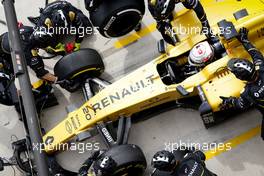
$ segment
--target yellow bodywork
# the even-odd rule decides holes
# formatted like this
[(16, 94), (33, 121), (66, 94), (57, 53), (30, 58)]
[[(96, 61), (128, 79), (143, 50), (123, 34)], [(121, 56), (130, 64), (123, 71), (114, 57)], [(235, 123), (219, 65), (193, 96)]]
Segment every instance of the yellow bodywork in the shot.
[[(168, 48), (167, 53), (160, 56), (149, 63), (131, 73), (123, 78), (108, 86), (93, 97), (81, 107), (79, 109), (68, 114), (67, 118), (61, 122), (44, 136), (43, 139), (46, 143), (46, 151), (49, 153), (58, 150), (58, 145), (66, 142), (75, 136), (84, 131), (91, 129), (99, 122), (104, 122), (117, 120), (121, 116), (130, 116), (135, 113), (158, 105), (167, 102), (179, 99), (186, 98), (176, 91), (176, 87), (180, 85), (184, 87), (189, 93), (188, 97), (197, 95), (197, 91), (196, 87), (200, 85), (205, 93), (206, 97), (214, 112), (219, 111), (219, 105), (221, 102), (220, 96), (239, 96), (245, 85), (243, 82), (235, 78), (226, 68), (227, 63), (230, 58), (250, 58), (250, 57), (239, 42), (235, 39), (227, 41), (221, 37), (221, 41), (228, 51), (228, 55), (210, 64), (198, 73), (186, 79), (182, 83), (167, 86), (163, 83), (157, 70), (157, 65), (170, 58), (181, 59), (181, 55), (187, 52), (197, 43), (206, 39), (204, 35), (197, 34), (191, 35), (179, 35), (180, 43), (175, 47)], [(264, 46), (264, 34), (259, 33), (264, 30), (264, 4), (259, 0), (235, 1), (237, 0), (203, 0), (202, 3), (212, 26), (217, 32), (217, 22), (225, 19), (233, 22), (237, 30), (242, 27), (246, 27), (250, 30), (249, 37), (253, 44), (262, 51)], [(180, 25), (187, 27), (194, 26), (201, 26), (193, 10), (185, 10), (175, 14), (176, 18), (173, 22), (174, 27)], [(246, 7), (250, 15), (237, 21), (233, 18), (233, 13)]]

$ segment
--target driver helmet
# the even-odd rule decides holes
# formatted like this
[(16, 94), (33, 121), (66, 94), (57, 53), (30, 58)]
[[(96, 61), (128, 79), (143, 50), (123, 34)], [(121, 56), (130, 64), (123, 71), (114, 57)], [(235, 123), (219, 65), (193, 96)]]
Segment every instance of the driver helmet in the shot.
[(152, 160), (152, 163), (151, 163), (153, 167), (161, 171), (169, 172), (173, 171), (177, 164), (177, 159), (176, 161), (175, 157), (171, 152), (167, 151), (163, 150), (165, 151), (160, 151), (155, 154)]
[(114, 172), (116, 168), (117, 164), (114, 159), (110, 156), (106, 156), (102, 157), (95, 162), (93, 166), (95, 174), (97, 175), (95, 176), (109, 176), (114, 173)]
[(52, 13), (52, 17), (51, 22), (52, 20), (53, 27), (67, 27), (68, 25), (67, 19), (63, 11), (62, 10), (58, 10)]
[(256, 77), (256, 71), (255, 67), (253, 63), (246, 59), (242, 59), (236, 58), (229, 60), (229, 61), (227, 66), (230, 71), (239, 79), (245, 81), (253, 81)]
[(153, 15), (157, 20), (164, 20), (168, 18), (171, 14), (173, 11), (175, 7), (175, 0), (148, 0), (149, 8)]
[(214, 50), (212, 46), (210, 45), (208, 41), (204, 41), (204, 42), (199, 43), (193, 47), (191, 51), (190, 52), (188, 59), (189, 64), (193, 66), (201, 67), (207, 65), (207, 63), (210, 63), (214, 57)]

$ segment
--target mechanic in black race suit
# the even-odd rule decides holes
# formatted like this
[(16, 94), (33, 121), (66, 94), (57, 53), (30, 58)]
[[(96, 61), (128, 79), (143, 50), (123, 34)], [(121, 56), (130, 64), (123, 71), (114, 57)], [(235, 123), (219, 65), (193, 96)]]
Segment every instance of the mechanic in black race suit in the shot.
[[(38, 54), (38, 49), (48, 47), (46, 46), (55, 45), (56, 43), (56, 39), (54, 39), (52, 35), (48, 34), (45, 34), (34, 31), (33, 27), (27, 26), (25, 26), (21, 24), (19, 24), (19, 31), (21, 38), (22, 50), (24, 51), (27, 64), (36, 74), (38, 78), (54, 83), (56, 81), (56, 77), (52, 74), (47, 71), (44, 67), (44, 64), (42, 58)], [(1, 39), (2, 53), (6, 56), (7, 60), (11, 63), (11, 56), (10, 52), (11, 50), (9, 44), (8, 36), (8, 32), (5, 33), (0, 36)]]
[(183, 5), (188, 9), (193, 9), (195, 12), (198, 18), (202, 24), (202, 33), (206, 33), (205, 34), (209, 39), (214, 37), (213, 36), (207, 17), (203, 7), (199, 0), (148, 0), (148, 7), (150, 12), (156, 21), (157, 23), (157, 27), (158, 31), (162, 34), (164, 40), (168, 43), (172, 45), (175, 45), (175, 43), (172, 39), (171, 35), (172, 31), (172, 27), (171, 22), (173, 19), (173, 12), (176, 4), (182, 2)]
[(215, 176), (217, 175), (213, 173), (207, 169), (205, 163), (206, 157), (204, 153), (198, 150), (195, 150), (195, 148), (180, 147), (178, 148), (172, 152), (166, 151), (160, 151), (155, 154), (152, 160), (152, 165), (155, 169), (152, 174), (152, 176)]
[(238, 39), (243, 45), (245, 49), (246, 49), (253, 59), (253, 63), (246, 59), (239, 59), (241, 58), (231, 59), (228, 63), (228, 69), (239, 79), (247, 82), (245, 87), (239, 98), (231, 97), (220, 97), (223, 101), (221, 107), (225, 108), (230, 106), (236, 109), (241, 110), (246, 109), (253, 105), (261, 112), (263, 117), (261, 136), (264, 141), (264, 58), (261, 52), (253, 45), (251, 43), (248, 38), (248, 30), (245, 28), (241, 28), (239, 33), (240, 33)]
[[(34, 29), (43, 33), (47, 33), (48, 32), (53, 34), (58, 40), (62, 38), (63, 36), (71, 34), (76, 34), (75, 42), (74, 43), (74, 51), (76, 51), (80, 49), (81, 43), (86, 35), (92, 35), (93, 31), (93, 28), (91, 23), (87, 16), (84, 15), (81, 10), (80, 10), (75, 7), (70, 3), (66, 1), (55, 1), (55, 2), (48, 4), (45, 8), (41, 8), (40, 11), (40, 16), (35, 18), (29, 16), (29, 20), (33, 22), (36, 25)], [(54, 48), (65, 48), (64, 44), (60, 43)], [(64, 32), (67, 31), (68, 33)]]
[[(27, 64), (36, 74), (36, 76), (45, 81), (40, 81), (41, 84), (34, 88), (32, 88), (38, 112), (43, 108), (53, 106), (58, 104), (57, 100), (53, 93), (51, 93), (52, 87), (49, 83), (54, 83), (57, 79), (54, 75), (50, 73), (44, 68), (44, 64), (42, 59), (37, 53), (37, 49), (44, 47), (52, 43), (53, 39), (49, 35), (45, 36), (43, 34), (41, 40), (39, 40), (39, 35), (34, 33), (33, 28), (28, 26), (24, 26), (19, 22), (19, 31), (21, 38), (22, 50), (24, 51)], [(8, 34), (7, 32), (0, 36), (0, 95), (0, 103), (6, 105), (10, 106), (15, 105), (17, 111), (20, 112), (19, 99), (16, 88), (14, 82), (15, 77), (14, 72), (12, 61), (11, 53), (11, 49), (9, 45)]]

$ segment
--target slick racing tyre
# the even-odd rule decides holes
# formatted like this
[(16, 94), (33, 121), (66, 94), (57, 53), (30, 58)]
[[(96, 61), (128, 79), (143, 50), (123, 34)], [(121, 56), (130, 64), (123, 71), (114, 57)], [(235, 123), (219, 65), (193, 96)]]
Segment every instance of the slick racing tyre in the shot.
[(56, 64), (54, 68), (54, 72), (55, 74), (58, 78), (58, 82), (63, 81), (71, 82), (65, 87), (66, 86), (62, 87), (70, 92), (74, 92), (79, 89), (83, 82), (88, 78), (96, 77), (101, 75), (101, 74), (104, 70), (104, 64), (101, 57), (97, 51), (92, 49), (82, 49), (78, 51), (77, 51), (65, 56), (59, 60)]
[(104, 64), (101, 57), (97, 51), (92, 49), (82, 49), (80, 50), (72, 53), (65, 56), (59, 60), (56, 64), (54, 68), (54, 72), (55, 74), (58, 78), (58, 80), (66, 80), (85, 79), (89, 77), (95, 77), (100, 76), (100, 75), (104, 70)]
[(115, 147), (114, 147), (109, 150), (100, 156), (101, 157), (103, 158), (107, 156), (113, 157), (111, 158), (117, 163), (116, 168), (114, 173), (113, 176), (121, 176), (125, 175), (130, 176), (142, 176), (147, 166), (146, 159), (142, 151), (138, 146), (134, 145), (120, 145)]
[(100, 33), (104, 36), (109, 38), (122, 36), (130, 32), (136, 28), (139, 23), (140, 23), (145, 12), (145, 7), (144, 0), (104, 0), (95, 11), (90, 12), (90, 17), (91, 21), (95, 27), (97, 27)]

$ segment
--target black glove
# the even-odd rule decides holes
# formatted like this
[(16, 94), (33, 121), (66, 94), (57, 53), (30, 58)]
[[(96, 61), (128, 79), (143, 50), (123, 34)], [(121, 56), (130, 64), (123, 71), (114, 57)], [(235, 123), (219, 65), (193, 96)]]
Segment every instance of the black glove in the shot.
[(157, 23), (157, 27), (158, 31), (162, 34), (164, 40), (168, 43), (174, 46), (176, 45), (177, 41), (175, 34), (173, 30), (173, 28), (170, 22), (162, 21)]
[(90, 158), (91, 159), (95, 161), (97, 159), (101, 152), (99, 151), (97, 151), (93, 153)]
[(66, 80), (61, 80), (63, 81), (58, 81), (57, 84), (58, 84), (64, 89), (65, 89), (70, 92), (74, 92), (75, 91), (79, 88), (80, 84), (80, 83), (74, 81)]
[(200, 161), (205, 161), (206, 160), (206, 156), (202, 151), (198, 150), (193, 153), (195, 154), (202, 160)]
[(98, 151), (94, 152), (91, 156), (91, 157), (88, 158), (83, 164), (79, 170), (79, 174), (77, 175), (82, 176), (87, 176), (89, 170), (94, 161), (97, 160), (98, 156), (100, 155), (100, 151)]
[(239, 36), (236, 38), (242, 43), (249, 43), (248, 36), (248, 32), (250, 31), (246, 28), (244, 27), (242, 28), (241, 28), (239, 32)]
[(222, 110), (223, 109), (226, 109), (234, 107), (234, 103), (235, 99), (234, 97), (225, 97), (221, 96), (219, 97), (223, 100), (220, 106)]

